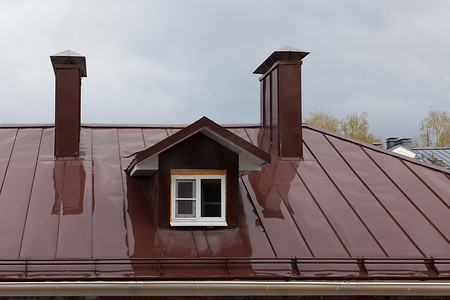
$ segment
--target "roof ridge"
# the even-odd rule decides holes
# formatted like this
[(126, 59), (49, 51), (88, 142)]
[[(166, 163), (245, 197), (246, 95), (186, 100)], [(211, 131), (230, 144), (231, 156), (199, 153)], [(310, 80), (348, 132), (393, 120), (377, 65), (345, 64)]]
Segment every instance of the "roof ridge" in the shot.
[(327, 135), (332, 136), (339, 139), (344, 140), (375, 151), (392, 156), (409, 162), (438, 171), (450, 174), (450, 170), (430, 163), (424, 162), (418, 159), (408, 157), (377, 146), (364, 142), (355, 139), (344, 135), (327, 130), (307, 123), (302, 123), (304, 128), (308, 128), (315, 131), (320, 132)]

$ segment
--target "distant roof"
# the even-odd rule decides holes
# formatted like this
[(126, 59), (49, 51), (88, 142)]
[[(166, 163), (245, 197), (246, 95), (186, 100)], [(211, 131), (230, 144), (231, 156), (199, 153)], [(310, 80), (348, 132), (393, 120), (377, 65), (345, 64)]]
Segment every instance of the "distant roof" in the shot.
[(0, 127), (0, 279), (12, 280), (138, 279), (154, 280), (165, 279), (296, 279), (326, 278), (403, 279), (450, 279), (450, 170), (438, 167), (304, 124), (303, 131), (304, 158), (284, 160), (279, 157), (259, 126), (223, 126), (242, 139), (272, 155), (272, 161), (259, 171), (241, 177), (239, 181), (240, 199), (238, 228), (190, 230), (163, 229), (156, 226), (153, 217), (155, 213), (147, 194), (140, 187), (143, 181), (131, 180), (124, 170), (134, 158), (132, 154), (149, 148), (183, 129), (175, 126), (100, 127), (84, 125), (81, 129), (80, 157), (76, 159), (55, 159), (53, 153), (54, 128), (47, 126)]
[(427, 162), (444, 167), (445, 168), (450, 169), (450, 146), (447, 146), (443, 148), (412, 148), (411, 151), (415, 153), (417, 157), (416, 158), (420, 159)]

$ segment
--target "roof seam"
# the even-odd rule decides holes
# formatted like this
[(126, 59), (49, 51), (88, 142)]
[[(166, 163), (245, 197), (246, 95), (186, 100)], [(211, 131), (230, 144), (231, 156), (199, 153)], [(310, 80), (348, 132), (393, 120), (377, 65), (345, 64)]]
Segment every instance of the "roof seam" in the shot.
[[(386, 256), (388, 256), (387, 252), (385, 250), (376, 238), (375, 236), (367, 225), (363, 220), (351, 203), (349, 202), (347, 198), (341, 190), (336, 183), (331, 177), (329, 173), (328, 173), (320, 162), (311, 150), (307, 145), (305, 141), (304, 142), (305, 146), (306, 146), (311, 154), (316, 160), (318, 164), (327, 177), (331, 182), (336, 189), (355, 215), (372, 238)], [(321, 134), (325, 137), (323, 133)]]
[(122, 160), (121, 155), (120, 136), (119, 132), (119, 128), (116, 128), (117, 139), (119, 167), (120, 171), (122, 190), (122, 200), (123, 198), (122, 204), (123, 212), (122, 210), (124, 220), (124, 224), (126, 235), (125, 244), (126, 242), (127, 250), (127, 255), (130, 256), (129, 238), (128, 225), (128, 221), (127, 206), (126, 191), (126, 187), (124, 183), (123, 172)]
[(290, 216), (300, 234), (300, 235), (305, 243), (306, 246), (311, 255), (311, 256), (315, 257), (315, 256), (310, 246), (302, 232), (299, 225), (298, 224), (294, 217), (293, 217), (288, 205), (287, 205), (285, 200), (273, 178), (266, 166), (265, 165), (263, 166), (271, 181), (273, 185), (276, 189), (278, 193)]
[(66, 161), (64, 161), (63, 164), (62, 177), (60, 189), (60, 195), (58, 200), (59, 204), (58, 215), (58, 223), (56, 233), (55, 253), (55, 258), (57, 258), (58, 250), (59, 238), (60, 234), (61, 214), (62, 208), (61, 210), (63, 203), (62, 204), (62, 199), (64, 192), (64, 185), (65, 175)]
[(406, 156), (387, 150), (383, 148), (366, 143), (360, 141), (346, 136), (317, 127), (307, 123), (302, 123), (303, 127), (323, 134), (335, 137), (335, 138), (356, 144), (364, 148), (368, 148), (375, 151), (395, 157), (399, 159), (405, 160), (418, 165), (445, 173), (450, 174), (450, 170), (442, 167), (437, 166), (433, 164), (422, 161), (414, 158), (410, 158)]
[(416, 178), (424, 184), (430, 191), (431, 192), (435, 195), (435, 197), (439, 199), (443, 204), (445, 206), (449, 209), (450, 209), (449, 205), (446, 203), (445, 202), (432, 188), (419, 176), (403, 161), (402, 162), (402, 163), (410, 172), (414, 174)]
[[(352, 171), (355, 175), (361, 182), (364, 186), (376, 200), (385, 212), (390, 216), (393, 221), (398, 227), (405, 235), (418, 251), (423, 254), (418, 247), (404, 229), (398, 222), (383, 203), (381, 201), (371, 189), (364, 181), (359, 175), (356, 171), (343, 156), (337, 149), (334, 144), (330, 141), (328, 137), (324, 136), (329, 142), (338, 154)], [(388, 253), (387, 255), (389, 257), (390, 257)]]
[(91, 220), (91, 224), (90, 228), (91, 228), (90, 232), (91, 236), (91, 258), (95, 257), (94, 256), (94, 219), (95, 199), (95, 195), (94, 174), (94, 137), (93, 130), (91, 127), (90, 131), (91, 149), (91, 186), (92, 184), (91, 193), (92, 193), (91, 198), (91, 214), (90, 212)]
[(304, 180), (295, 167), (291, 161), (291, 165), (294, 170), (301, 181), (305, 187), (309, 194), (327, 222), (333, 232), (336, 236), (344, 250), (350, 258), (352, 256), (350, 252), (332, 224), (328, 217), (325, 213), (321, 206)]
[[(250, 198), (250, 203), (252, 206), (255, 213), (261, 224), (261, 226), (265, 235), (272, 250), (275, 256), (278, 257), (277, 253), (274, 248), (272, 243), (269, 237), (266, 229), (264, 225), (263, 219), (261, 218), (252, 198), (247, 187), (243, 178), (244, 177), (241, 177), (241, 181), (247, 193), (248, 198)], [(248, 177), (246, 175), (246, 177), (248, 181)]]
[(245, 133), (248, 138), (249, 142), (253, 144), (254, 145), (255, 145), (257, 144), (253, 141), (252, 140), (248, 132), (246, 127), (243, 128)]
[(241, 243), (243, 247), (247, 257), (250, 257), (249, 254), (247, 247), (244, 241), (243, 235), (242, 234), (241, 229), (239, 226), (237, 229), (241, 242)]
[[(418, 212), (419, 214), (423, 216), (425, 220), (427, 220), (430, 225), (449, 243), (449, 241), (445, 236), (436, 226), (417, 206), (410, 198), (397, 184), (386, 172), (383, 168), (380, 167), (365, 149), (362, 149), (367, 155), (377, 166), (383, 173), (391, 182), (409, 202)], [(425, 258), (426, 256), (424, 252), (420, 251), (422, 252)]]
[(145, 150), (147, 148), (145, 138), (144, 132), (143, 128), (140, 128), (141, 133), (144, 147)]
[(190, 231), (193, 243), (195, 250), (196, 253), (198, 258), (200, 257), (196, 241), (195, 240), (195, 239), (192, 228), (190, 228)]
[(19, 249), (18, 258), (20, 257), (22, 249), (24, 234), (28, 217), (28, 215), (30, 204), (31, 197), (34, 185), (37, 167), (39, 159), (40, 150), (41, 150), (43, 131), (44, 130), (42, 127), (39, 140), (39, 144), (36, 156), (36, 160), (34, 166), (34, 170), (32, 178), (30, 190), (29, 194), (27, 207), (26, 210), (25, 217), (22, 230), (22, 236), (20, 240), (20, 244)]
[(0, 188), (0, 195), (3, 189), (4, 185), (4, 184), (10, 163), (14, 149), (17, 140), (17, 136), (18, 134), (19, 128), (16, 129), (16, 134), (15, 134), (13, 143), (11, 147), (11, 151), (8, 160), (5, 170), (4, 175)]

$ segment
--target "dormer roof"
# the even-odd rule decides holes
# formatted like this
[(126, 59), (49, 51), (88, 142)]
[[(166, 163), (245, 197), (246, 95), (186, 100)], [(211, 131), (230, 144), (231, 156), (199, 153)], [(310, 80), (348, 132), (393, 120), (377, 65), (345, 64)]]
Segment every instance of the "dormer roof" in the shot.
[(148, 176), (158, 170), (158, 155), (197, 133), (201, 133), (218, 143), (231, 150), (239, 155), (239, 173), (242, 175), (255, 171), (260, 170), (261, 165), (267, 162), (271, 163), (271, 158), (270, 154), (257, 147), (206, 117), (202, 118), (156, 144), (142, 151), (135, 153), (135, 157), (127, 169), (131, 176)]

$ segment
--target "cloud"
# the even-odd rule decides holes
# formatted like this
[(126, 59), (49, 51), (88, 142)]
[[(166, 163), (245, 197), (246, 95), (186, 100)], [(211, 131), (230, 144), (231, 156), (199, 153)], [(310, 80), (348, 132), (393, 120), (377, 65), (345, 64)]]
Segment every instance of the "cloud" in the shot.
[(450, 48), (450, 21), (447, 17), (450, 7), (447, 1), (369, 1), (348, 0), (340, 1), (323, 0), (315, 1), (165, 1), (110, 1), (106, 4), (83, 0), (78, 2), (58, 1), (3, 1), (0, 8), (0, 37), (3, 46), (0, 50), (3, 71), (0, 75), (0, 123), (52, 123), (54, 119), (54, 77), (49, 58), (51, 54), (70, 49), (86, 56), (88, 77), (83, 80), (82, 120), (88, 123), (189, 123), (204, 115), (220, 123), (257, 123), (259, 119), (259, 84), (257, 75), (252, 75), (253, 70), (273, 51), (286, 45), (311, 51), (303, 63), (303, 110), (305, 114), (315, 107), (331, 111), (338, 117), (354, 112), (368, 111), (373, 131), (379, 136), (410, 136), (418, 133), (417, 124), (432, 104), (449, 111), (450, 63), (447, 53)]

